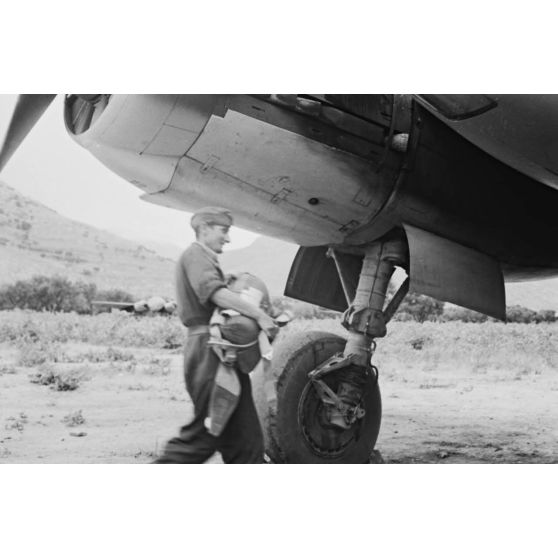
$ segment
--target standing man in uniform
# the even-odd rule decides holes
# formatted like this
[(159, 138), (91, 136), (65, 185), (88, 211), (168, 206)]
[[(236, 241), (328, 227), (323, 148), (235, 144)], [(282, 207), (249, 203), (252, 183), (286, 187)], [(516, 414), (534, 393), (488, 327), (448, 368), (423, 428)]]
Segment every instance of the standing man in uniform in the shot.
[(203, 424), (207, 416), (210, 397), (219, 362), (218, 357), (208, 344), (210, 319), (216, 307), (232, 309), (257, 321), (259, 327), (271, 337), (276, 331), (276, 325), (264, 311), (228, 288), (217, 258), (226, 243), (230, 242), (229, 229), (233, 222), (232, 216), (227, 209), (206, 206), (192, 216), (191, 225), (196, 234), (196, 241), (185, 250), (179, 259), (176, 271), (177, 300), (179, 317), (188, 330), (184, 353), (184, 371), (186, 387), (194, 405), (194, 417), (190, 423), (182, 427), (178, 436), (168, 441), (163, 453), (154, 463), (203, 463), (216, 452), (220, 452), (225, 463), (262, 463), (264, 451), (263, 435), (253, 400), (249, 375), (237, 372), (241, 387), (241, 394), (236, 408), (220, 436), (212, 436)]

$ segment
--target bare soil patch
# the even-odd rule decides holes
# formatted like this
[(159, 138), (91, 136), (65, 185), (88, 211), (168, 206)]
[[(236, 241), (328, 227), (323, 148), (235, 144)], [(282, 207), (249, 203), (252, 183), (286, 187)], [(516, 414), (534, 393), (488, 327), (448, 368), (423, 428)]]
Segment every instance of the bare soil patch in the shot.
[[(439, 323), (425, 328), (409, 327), (379, 346), (377, 356), (383, 400), (383, 423), (377, 446), (385, 463), (558, 463), (558, 381), (554, 350), (556, 328), (542, 328), (534, 333), (533, 326), (505, 331), (523, 351), (506, 359), (477, 353), (466, 359), (460, 351), (467, 351), (456, 341), (449, 347), (446, 340), (453, 335), (470, 341), (473, 334), (491, 336), (497, 345), (499, 332), (482, 325), (465, 324), (467, 328), (452, 332)], [(95, 345), (69, 340), (58, 345), (47, 361), (29, 365), (29, 345), (19, 345), (14, 341), (0, 343), (0, 463), (149, 463), (163, 446), (192, 415), (192, 407), (183, 385), (181, 349), (145, 348), (130, 346)], [(529, 357), (526, 336), (541, 337), (535, 356)], [(295, 326), (315, 329), (316, 323)], [(543, 359), (541, 346), (550, 352)], [(210, 462), (221, 463), (219, 455)]]

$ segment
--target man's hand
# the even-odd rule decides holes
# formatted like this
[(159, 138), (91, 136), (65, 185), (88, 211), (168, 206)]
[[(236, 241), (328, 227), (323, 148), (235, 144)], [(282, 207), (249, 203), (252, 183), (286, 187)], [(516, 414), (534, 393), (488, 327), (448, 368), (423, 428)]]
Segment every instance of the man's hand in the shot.
[(274, 339), (277, 334), (279, 329), (276, 323), (271, 317), (264, 313), (263, 313), (258, 317), (257, 322), (259, 326), (266, 334), (270, 339)]

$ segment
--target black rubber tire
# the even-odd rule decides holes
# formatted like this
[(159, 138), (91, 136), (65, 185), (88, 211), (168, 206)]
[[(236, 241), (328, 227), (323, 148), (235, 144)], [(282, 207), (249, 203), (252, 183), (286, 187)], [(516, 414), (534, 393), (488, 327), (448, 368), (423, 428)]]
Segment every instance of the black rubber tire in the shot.
[(299, 423), (299, 401), (309, 381), (306, 374), (330, 357), (343, 351), (346, 340), (338, 335), (319, 331), (311, 331), (305, 333), (287, 334), (275, 349), (271, 372), (265, 375), (261, 369), (254, 371), (252, 378), (254, 398), (264, 432), (267, 454), (272, 461), (280, 463), (367, 463), (374, 448), (379, 432), (381, 420), (381, 397), (377, 381), (370, 379), (370, 384), (365, 396), (364, 405), (366, 413), (359, 428), (358, 439), (352, 441), (339, 455), (326, 457), (316, 454), (306, 441)]

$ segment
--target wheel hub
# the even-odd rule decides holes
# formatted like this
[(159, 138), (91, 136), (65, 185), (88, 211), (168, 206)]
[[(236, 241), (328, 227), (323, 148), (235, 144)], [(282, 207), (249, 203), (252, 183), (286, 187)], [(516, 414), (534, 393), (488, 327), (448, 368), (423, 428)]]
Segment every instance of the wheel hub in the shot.
[(304, 441), (313, 452), (321, 457), (333, 459), (339, 456), (358, 440), (365, 412), (363, 403), (369, 381), (369, 375), (361, 367), (352, 366), (330, 372), (324, 377), (311, 379), (305, 387), (301, 395), (298, 408), (298, 420), (303, 436)]

